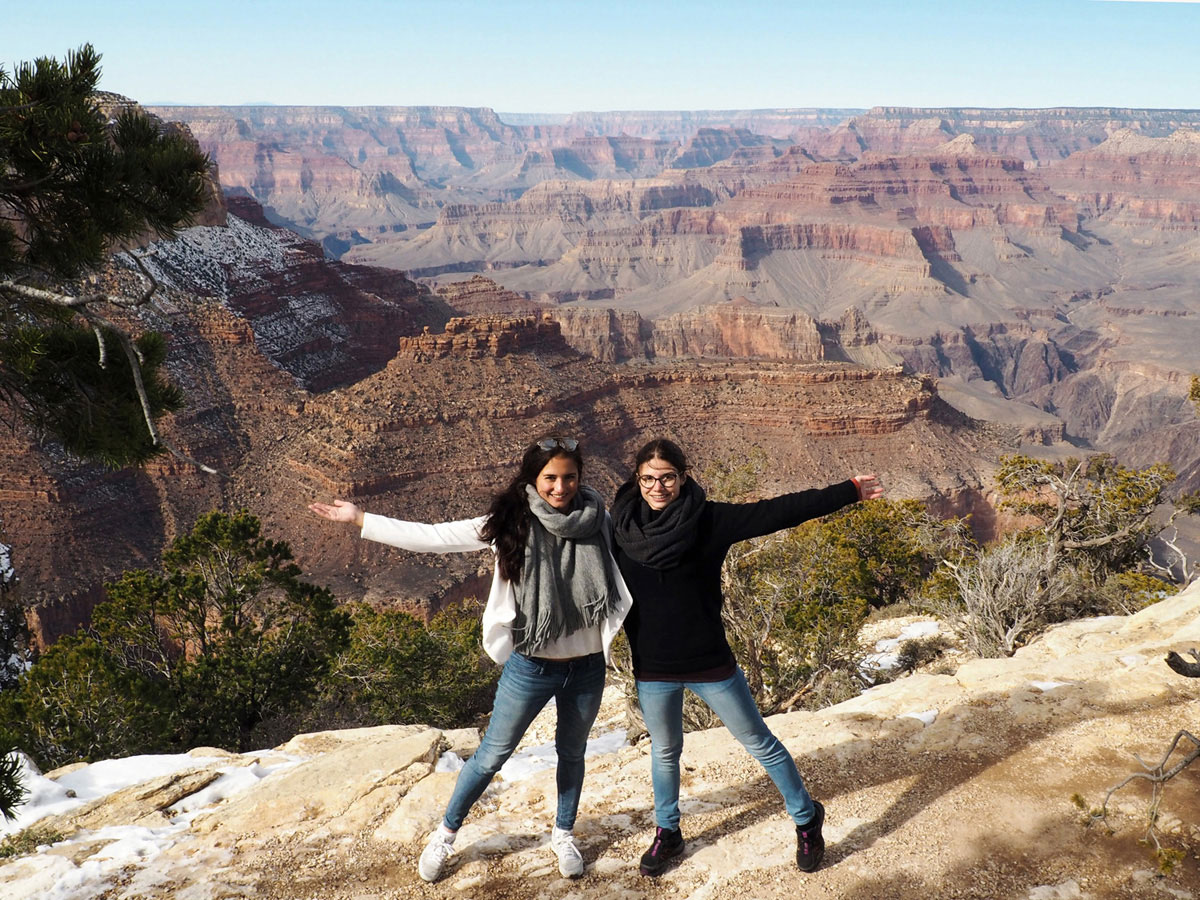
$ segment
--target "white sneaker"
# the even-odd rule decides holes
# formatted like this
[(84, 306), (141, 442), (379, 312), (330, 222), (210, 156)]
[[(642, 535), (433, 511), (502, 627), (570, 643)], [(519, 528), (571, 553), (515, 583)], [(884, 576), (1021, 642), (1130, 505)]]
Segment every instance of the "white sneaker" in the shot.
[(425, 882), (434, 882), (440, 877), (445, 861), (453, 852), (452, 840), (439, 827), (430, 837), (428, 842), (419, 859), (418, 866), (418, 874)]
[(563, 877), (572, 878), (579, 878), (584, 873), (584, 863), (580, 849), (576, 843), (572, 832), (563, 830), (555, 826), (552, 832), (551, 846), (558, 858), (559, 871)]

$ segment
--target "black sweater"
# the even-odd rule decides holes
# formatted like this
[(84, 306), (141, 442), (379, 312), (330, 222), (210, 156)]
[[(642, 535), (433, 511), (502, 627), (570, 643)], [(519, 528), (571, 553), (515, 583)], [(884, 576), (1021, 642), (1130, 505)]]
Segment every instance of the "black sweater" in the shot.
[[(635, 675), (668, 676), (673, 680), (692, 674), (708, 672), (735, 662), (720, 618), (723, 601), (719, 574), (728, 551), (734, 543), (788, 528), (835, 511), (859, 499), (854, 481), (849, 480), (823, 489), (802, 491), (752, 503), (736, 504), (707, 501), (700, 515), (695, 542), (678, 565), (665, 569), (655, 569), (635, 561), (616, 546), (614, 555), (635, 603), (624, 624), (630, 642)], [(642, 515), (655, 515), (643, 500)]]

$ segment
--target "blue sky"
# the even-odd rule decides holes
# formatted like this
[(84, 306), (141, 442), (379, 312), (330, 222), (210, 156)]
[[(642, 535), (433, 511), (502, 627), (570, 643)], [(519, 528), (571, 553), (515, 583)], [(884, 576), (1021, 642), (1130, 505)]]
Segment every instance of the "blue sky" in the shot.
[(1116, 106), (1200, 108), (1200, 2), (1155, 0), (887, 0), (690, 2), (543, 0), (211, 0), (205, 3), (74, 0), (38, 0), (7, 19), (0, 37), (0, 65), (43, 55), (58, 56), (86, 41), (103, 53), (103, 87), (145, 103), (486, 106), (510, 112), (563, 112), (584, 110), (911, 106)]

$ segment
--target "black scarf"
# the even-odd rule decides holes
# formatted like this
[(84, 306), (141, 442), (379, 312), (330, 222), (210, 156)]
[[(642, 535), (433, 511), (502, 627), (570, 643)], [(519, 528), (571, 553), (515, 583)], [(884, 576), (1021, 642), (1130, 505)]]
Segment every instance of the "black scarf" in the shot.
[(655, 569), (669, 569), (678, 564), (695, 543), (700, 516), (706, 503), (706, 495), (702, 487), (689, 477), (682, 485), (679, 497), (660, 512), (655, 513), (643, 499), (635, 481), (628, 482), (618, 490), (611, 509), (616, 543), (624, 553), (639, 563)]

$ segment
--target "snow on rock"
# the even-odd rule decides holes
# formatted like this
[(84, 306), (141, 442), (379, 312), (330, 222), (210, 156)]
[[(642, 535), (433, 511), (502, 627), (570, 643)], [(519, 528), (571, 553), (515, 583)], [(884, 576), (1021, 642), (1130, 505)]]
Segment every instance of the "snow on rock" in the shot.
[(289, 232), (252, 225), (230, 213), (226, 226), (199, 226), (183, 229), (173, 240), (152, 242), (142, 263), (164, 287), (225, 299), (231, 294), (230, 275), (236, 273), (239, 291), (268, 286), (268, 281), (260, 273), (285, 271), (289, 266), (289, 254), (294, 254), (299, 237)]

